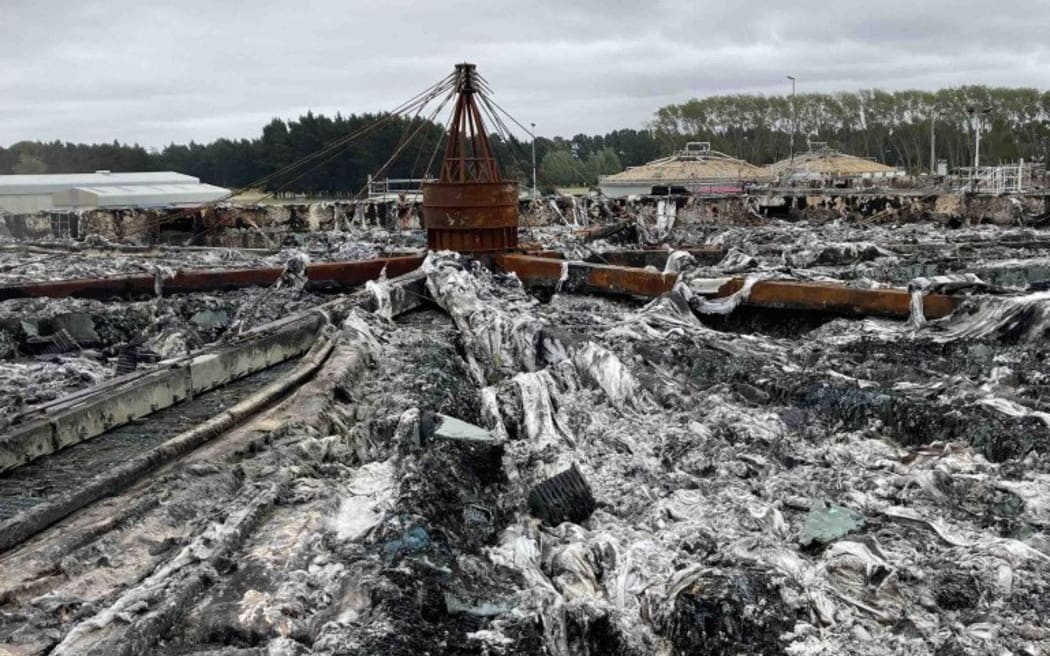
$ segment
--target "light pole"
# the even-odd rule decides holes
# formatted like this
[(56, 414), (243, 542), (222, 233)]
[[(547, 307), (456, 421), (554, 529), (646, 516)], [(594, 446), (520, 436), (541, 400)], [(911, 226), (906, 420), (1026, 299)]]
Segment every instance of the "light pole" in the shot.
[(797, 127), (797, 118), (795, 102), (796, 90), (796, 77), (788, 74), (787, 79), (791, 80), (792, 89), (791, 96), (791, 105), (792, 125), (790, 137), (790, 144), (789, 148), (790, 154), (790, 162), (793, 168), (794, 152), (794, 140)]
[(537, 198), (537, 185), (536, 162), (535, 122), (530, 123), (531, 129), (530, 135), (532, 143), (531, 142), (532, 168), (532, 197), (533, 199)]

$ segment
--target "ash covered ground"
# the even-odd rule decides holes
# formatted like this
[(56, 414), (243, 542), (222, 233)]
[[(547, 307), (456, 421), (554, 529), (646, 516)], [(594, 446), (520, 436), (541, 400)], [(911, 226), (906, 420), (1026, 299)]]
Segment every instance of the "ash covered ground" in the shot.
[[(147, 274), (157, 278), (156, 295), (129, 302), (39, 298), (0, 301), (0, 423), (20, 411), (101, 382), (116, 375), (120, 354), (129, 351), (145, 364), (184, 355), (202, 347), (295, 312), (324, 303), (326, 299), (306, 291), (294, 273), (297, 264), (313, 261), (368, 259), (386, 252), (410, 252), (420, 245), (421, 234), (392, 234), (378, 228), (350, 234), (332, 232), (290, 236), (287, 248), (270, 252), (219, 248), (140, 247), (116, 244), (97, 238), (84, 242), (56, 241), (27, 245), (12, 241), (0, 242), (0, 284)], [(253, 267), (290, 267), (292, 273), (268, 291), (248, 290), (194, 294), (163, 294), (164, 279), (181, 269), (236, 269)], [(64, 330), (66, 339), (56, 338)]]
[[(450, 255), (430, 255), (424, 267), (436, 306), (392, 321), (355, 311), (339, 330), (334, 354), (317, 379), (256, 425), (224, 437), (113, 499), (101, 502), (0, 558), (0, 648), (15, 654), (688, 654), (1043, 654), (1050, 648), (1050, 410), (1044, 407), (1050, 369), (1046, 356), (1050, 232), (986, 227), (950, 230), (939, 225), (861, 226), (773, 223), (747, 227), (685, 225), (662, 236), (672, 244), (708, 244), (726, 249), (718, 264), (698, 265), (683, 254), (670, 254), (667, 267), (682, 274), (676, 290), (651, 302), (558, 294), (533, 295), (512, 276), (495, 274)], [(970, 295), (951, 318), (924, 323), (715, 307), (697, 303), (691, 281), (732, 274), (842, 280), (873, 287), (966, 272), (979, 276), (962, 290)], [(526, 504), (529, 488), (572, 466), (589, 482), (597, 507), (587, 518), (548, 527), (532, 516)], [(617, 234), (615, 242), (583, 242), (568, 229), (531, 229), (529, 239), (583, 258), (653, 240), (652, 233)], [(486, 428), (492, 440), (450, 439), (434, 433), (433, 412)], [(134, 304), (102, 304), (91, 313), (129, 312)], [(207, 296), (190, 294), (180, 319)]]

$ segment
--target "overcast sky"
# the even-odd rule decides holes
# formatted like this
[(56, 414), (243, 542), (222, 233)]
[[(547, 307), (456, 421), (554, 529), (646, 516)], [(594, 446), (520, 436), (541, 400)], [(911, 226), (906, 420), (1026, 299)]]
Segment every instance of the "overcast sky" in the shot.
[(497, 102), (524, 123), (535, 122), (540, 136), (570, 135), (644, 126), (660, 106), (704, 95), (747, 92), (778, 94), (789, 91), (788, 73), (797, 76), (799, 92), (868, 89), (936, 88), (971, 83), (1050, 88), (1050, 0), (1011, 0), (995, 3), (960, 0), (902, 0), (815, 2), (696, 0), (629, 2), (618, 0), (419, 1), (381, 0), (183, 0), (179, 2), (140, 0), (0, 0), (0, 146), (26, 139), (137, 142), (147, 146), (257, 135), (271, 117), (294, 118), (307, 111), (345, 114), (391, 108), (445, 76), (456, 61), (473, 61), (493, 87)]

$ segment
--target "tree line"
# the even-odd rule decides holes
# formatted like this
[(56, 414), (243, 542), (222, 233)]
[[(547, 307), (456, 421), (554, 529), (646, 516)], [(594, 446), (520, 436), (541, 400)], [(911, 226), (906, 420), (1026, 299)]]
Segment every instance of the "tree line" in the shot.
[[(791, 96), (731, 95), (709, 97), (666, 106), (658, 110), (651, 126), (670, 147), (695, 138), (711, 141), (713, 147), (761, 165), (789, 157), (793, 122), (795, 126), (795, 152), (805, 151), (808, 142), (820, 141), (847, 153), (875, 159), (916, 173), (930, 170), (933, 163), (944, 158), (951, 168), (972, 165), (978, 125), (980, 121), (982, 165), (997, 165), (1024, 160), (1045, 160), (1050, 149), (1050, 91), (1025, 88), (998, 88), (983, 86), (968, 86), (933, 91), (895, 91), (866, 90), (828, 94), (810, 93)], [(931, 136), (934, 146), (933, 162), (930, 155)]]
[[(915, 172), (930, 170), (931, 133), (934, 141), (934, 160), (945, 159), (951, 168), (972, 164), (977, 120), (981, 121), (982, 164), (1046, 160), (1050, 146), (1050, 93), (1033, 89), (968, 86), (931, 92), (866, 90), (828, 94), (804, 93), (796, 96), (724, 95), (696, 99), (660, 108), (645, 129), (620, 129), (605, 134), (535, 139), (538, 184), (543, 188), (595, 184), (599, 176), (645, 163), (680, 149), (689, 140), (711, 141), (713, 148), (760, 165), (789, 157), (793, 131), (795, 153), (806, 151), (808, 142), (820, 141), (845, 152), (871, 158)], [(199, 177), (203, 181), (237, 190), (264, 180), (263, 190), (348, 196), (364, 189), (369, 174), (393, 178), (417, 178), (438, 172), (444, 129), (436, 123), (378, 114), (327, 117), (309, 112), (295, 120), (272, 119), (255, 139), (220, 139), (208, 144), (171, 144), (159, 150), (136, 145), (22, 141), (0, 151), (0, 173), (62, 173), (100, 170), (129, 171), (174, 170)], [(527, 138), (492, 136), (492, 144), (505, 176), (529, 186), (532, 176), (532, 145)], [(289, 166), (355, 133), (360, 136), (301, 167), (285, 172)]]

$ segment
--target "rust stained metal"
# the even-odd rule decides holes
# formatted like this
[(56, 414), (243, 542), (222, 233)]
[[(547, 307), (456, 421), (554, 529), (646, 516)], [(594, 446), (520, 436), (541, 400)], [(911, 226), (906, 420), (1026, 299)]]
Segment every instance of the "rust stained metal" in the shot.
[(519, 209), (517, 185), (502, 179), (475, 96), (481, 88), (474, 64), (463, 63), (456, 66), (457, 99), (451, 122), (440, 176), (437, 182), (423, 184), (423, 218), (427, 233), (428, 249), (481, 253), (506, 251), (517, 248)]
[[(910, 293), (902, 289), (860, 289), (838, 284), (784, 280), (757, 281), (752, 287), (746, 304), (751, 306), (822, 311), (841, 315), (876, 316), (907, 318), (910, 314)], [(930, 294), (924, 297), (924, 313), (927, 319), (943, 318), (955, 311), (957, 299), (948, 295)], [(741, 289), (744, 283), (744, 278), (734, 278), (721, 287), (715, 296), (720, 297), (728, 296)]]
[[(678, 275), (660, 273), (637, 268), (564, 261), (549, 258), (525, 255), (503, 255), (495, 258), (496, 265), (508, 272), (514, 272), (526, 285), (557, 286), (568, 292), (601, 293), (655, 297), (672, 290)], [(749, 306), (817, 311), (843, 315), (906, 318), (910, 315), (910, 293), (900, 289), (858, 289), (839, 284), (777, 280), (755, 282), (744, 304)], [(952, 313), (958, 302), (954, 297), (930, 293), (924, 299), (924, 312), (928, 319), (942, 318)], [(704, 295), (710, 298), (721, 298), (729, 296), (742, 288), (745, 278), (736, 277), (723, 284), (715, 293)]]
[(507, 250), (516, 246), (519, 216), (517, 185), (513, 183), (496, 182), (480, 183), (432, 183), (424, 186), (423, 218), (427, 229), (428, 248), (432, 250), (451, 250), (461, 252), (486, 252)]
[[(585, 261), (597, 264), (605, 264), (626, 267), (642, 267), (653, 266), (660, 269), (664, 268), (671, 252), (666, 249), (654, 248), (650, 249), (631, 249), (594, 253), (588, 256)], [(725, 257), (727, 250), (716, 247), (698, 247), (675, 249), (690, 254), (702, 265), (712, 265), (717, 263)], [(537, 250), (524, 251), (528, 255), (558, 259), (564, 259), (564, 254), (558, 251)]]
[(496, 264), (505, 271), (514, 272), (526, 284), (551, 285), (560, 284), (564, 291), (623, 294), (654, 297), (669, 291), (677, 279), (677, 274), (663, 274), (636, 268), (565, 261), (528, 255), (500, 255), (495, 258)]
[(598, 225), (580, 229), (575, 231), (576, 236), (586, 241), (590, 241), (607, 238), (613, 236), (630, 228), (635, 225), (635, 221), (631, 220), (627, 220), (616, 223), (607, 225)]
[[(76, 279), (0, 286), (0, 300), (34, 297), (70, 297), (93, 298), (134, 297), (155, 294), (155, 279), (151, 274), (93, 279)], [(316, 263), (307, 265), (308, 287), (338, 290), (353, 288), (378, 277), (385, 267), (389, 277), (402, 275), (418, 268), (424, 260), (421, 256), (383, 258), (349, 262)], [(162, 283), (164, 293), (182, 293), (238, 289), (253, 286), (267, 286), (277, 281), (284, 270), (280, 267), (205, 271), (197, 270), (181, 271)]]

